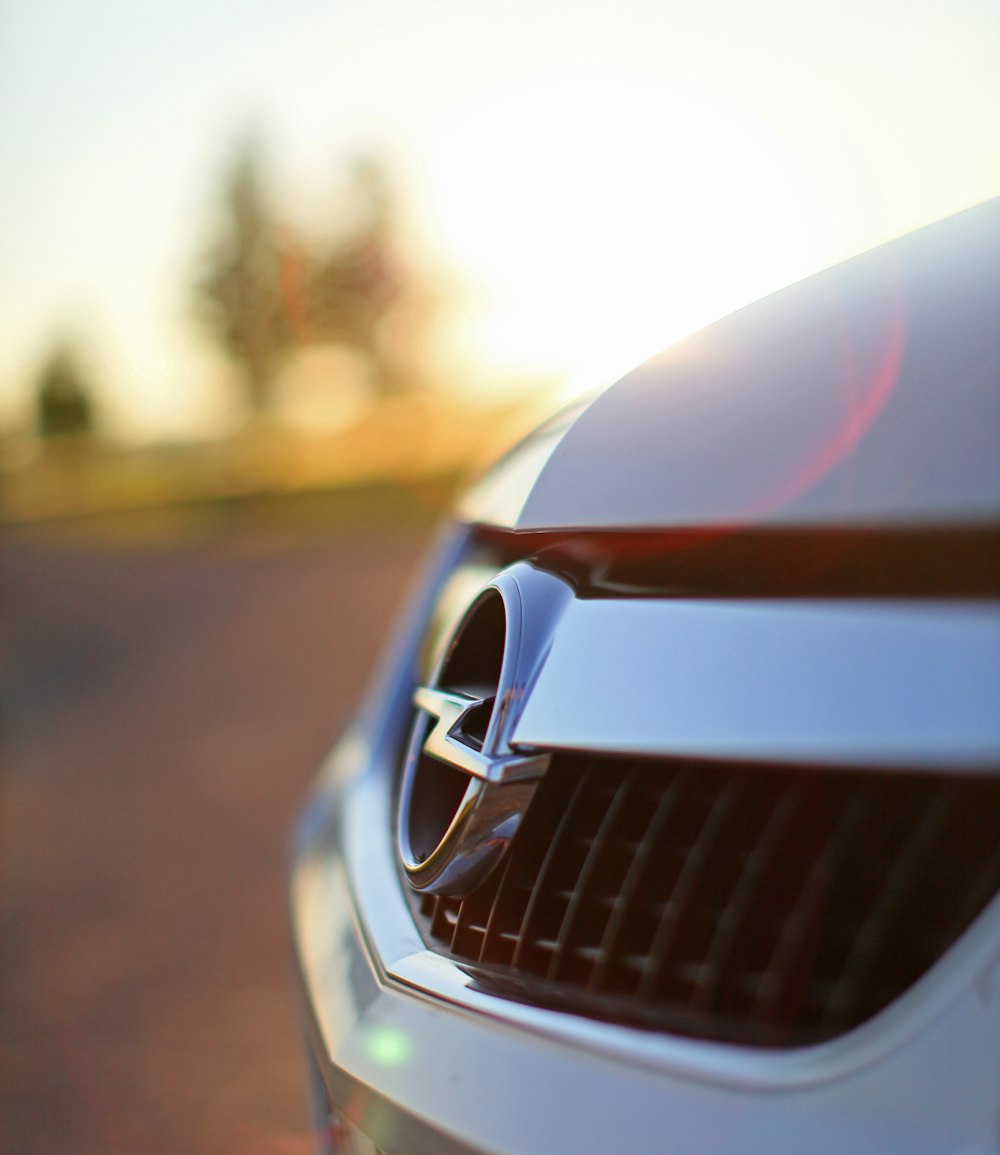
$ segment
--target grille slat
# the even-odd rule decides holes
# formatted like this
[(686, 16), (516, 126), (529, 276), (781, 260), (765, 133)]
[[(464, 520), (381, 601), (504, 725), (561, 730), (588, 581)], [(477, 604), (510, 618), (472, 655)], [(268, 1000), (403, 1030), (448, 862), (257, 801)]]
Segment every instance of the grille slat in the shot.
[(591, 890), (591, 883), (611, 831), (628, 795), (629, 779), (627, 778), (611, 796), (608, 807), (601, 820), (597, 833), (591, 841), (587, 854), (572, 891), (559, 931), (556, 949), (551, 960), (546, 977), (551, 981), (559, 976), (577, 922), (585, 906), (594, 904), (595, 897)]
[[(995, 887), (991, 885), (991, 880), (1000, 878), (1000, 839), (998, 844), (984, 854), (984, 867), (966, 894), (960, 896), (953, 908), (954, 915), (946, 935), (951, 940), (957, 939), (962, 932), (988, 903), (993, 895)], [(1000, 823), (1000, 814), (996, 819)]]
[(756, 911), (753, 902), (770, 869), (775, 866), (775, 860), (789, 826), (800, 809), (804, 792), (801, 782), (791, 780), (786, 786), (766, 817), (764, 828), (747, 856), (740, 876), (718, 921), (709, 949), (703, 975), (691, 1004), (692, 1010), (703, 1011), (710, 1009), (713, 997), (720, 992), (722, 976), (737, 943), (739, 932)]
[(1000, 888), (1000, 779), (990, 777), (821, 770), (557, 754), (536, 793), (501, 867), (464, 900), (413, 896), (414, 914), (431, 948), (449, 954), (501, 994), (601, 1018), (701, 1037), (765, 1046), (794, 1046), (833, 1037), (870, 1017), (909, 987), (940, 957)]
[(831, 879), (835, 873), (834, 865), (862, 836), (866, 820), (872, 812), (872, 782), (861, 781), (859, 788), (840, 815), (833, 832), (813, 857), (785, 920), (763, 974), (760, 991), (751, 1012), (763, 1021), (773, 1025), (781, 1017), (793, 1017), (799, 985), (794, 980), (797, 971), (801, 971), (808, 947), (819, 939)]
[(660, 919), (640, 982), (638, 992), (640, 998), (651, 998), (670, 968), (664, 965), (672, 939), (679, 929), (681, 919), (693, 894), (706, 857), (710, 854), (725, 825), (734, 803), (737, 789), (736, 780), (730, 777), (716, 797), (699, 830), (695, 841), (689, 848), (681, 874)]
[(529, 941), (527, 935), (544, 893), (544, 887), (550, 873), (558, 863), (561, 844), (564, 837), (568, 831), (572, 831), (572, 821), (578, 803), (585, 795), (586, 775), (581, 775), (577, 781), (554, 834), (548, 846), (534, 881), (518, 930), (518, 940), (511, 965), (516, 969), (521, 962), (525, 944)]
[(826, 1004), (823, 1021), (833, 1024), (849, 1021), (851, 1011), (864, 995), (866, 982), (886, 944), (886, 939), (895, 929), (899, 912), (910, 890), (919, 879), (927, 877), (921, 867), (930, 856), (947, 819), (947, 801), (943, 792), (937, 791), (920, 815), (904, 845), (888, 872), (878, 898), (857, 933), (845, 965)]
[[(530, 893), (519, 881), (511, 869), (514, 858), (508, 854), (503, 861), (496, 893), (492, 898), (478, 962), (485, 962), (492, 959), (501, 963), (510, 961), (518, 941), (518, 934), (503, 927), (501, 914), (512, 905), (517, 906), (520, 896)], [(488, 891), (488, 880), (482, 890)]]
[(630, 845), (634, 847), (633, 856), (608, 920), (591, 978), (591, 988), (599, 990), (609, 982), (609, 973), (614, 959), (627, 971), (635, 971), (641, 976), (645, 966), (645, 959), (629, 955), (619, 959), (619, 947), (626, 921), (641, 902), (640, 889), (655, 847), (659, 845), (668, 818), (684, 784), (685, 777), (683, 773), (676, 776), (666, 791), (661, 794), (641, 840)]

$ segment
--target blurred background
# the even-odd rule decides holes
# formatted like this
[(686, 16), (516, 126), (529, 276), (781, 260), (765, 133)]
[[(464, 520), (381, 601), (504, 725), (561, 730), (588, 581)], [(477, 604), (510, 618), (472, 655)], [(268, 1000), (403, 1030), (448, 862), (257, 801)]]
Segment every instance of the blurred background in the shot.
[(513, 431), (547, 408), (611, 380), (642, 358), (738, 306), (882, 240), (1000, 193), (1000, 17), (994, 0), (838, 2), (645, 0), (463, 0), (146, 0), (4, 0), (0, 6), (0, 704), (0, 1151), (309, 1151), (287, 970), (283, 846), (288, 823), (315, 767), (356, 700), (393, 607), (456, 486)]

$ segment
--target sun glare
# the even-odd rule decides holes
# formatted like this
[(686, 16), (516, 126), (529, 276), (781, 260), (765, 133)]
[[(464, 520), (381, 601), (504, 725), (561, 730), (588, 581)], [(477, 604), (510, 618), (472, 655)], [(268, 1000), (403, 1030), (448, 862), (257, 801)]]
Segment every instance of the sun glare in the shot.
[[(533, 5), (345, 0), (336, 4), (243, 5), (235, 39), (230, 4), (188, 0), (126, 6), (102, 0), (86, 7), (8, 0), (0, 46), (0, 157), (6, 177), (0, 224), (7, 287), (0, 286), (0, 431), (31, 429), (35, 380), (53, 342), (68, 332), (86, 353), (107, 432), (137, 440), (226, 434), (238, 425), (246, 401), (219, 333), (194, 320), (191, 291), (225, 219), (224, 180), (241, 141), (257, 140), (269, 213), (303, 249), (327, 250), (351, 215), (342, 196), (359, 157), (384, 167), (403, 271), (419, 292), (379, 334), (417, 381), (486, 401), (503, 400), (503, 390), (561, 382), (586, 391), (720, 315), (843, 258), (989, 197), (1000, 189), (1000, 151), (990, 147), (998, 98), (995, 2), (850, 4), (622, 3), (618, 0), (544, 0)], [(274, 407), (297, 428), (330, 432), (359, 412), (357, 366), (337, 361), (299, 326), (283, 380), (272, 387)], [(60, 85), (38, 84), (51, 71)]]
[(465, 337), (478, 357), (504, 369), (556, 373), (586, 389), (721, 314), (808, 269), (811, 247), (798, 193), (801, 178), (777, 138), (732, 109), (693, 91), (613, 82), (547, 85), (501, 96), (470, 109), (446, 136), (436, 165), (441, 174), (436, 229), (460, 262), (490, 285), (467, 315)]

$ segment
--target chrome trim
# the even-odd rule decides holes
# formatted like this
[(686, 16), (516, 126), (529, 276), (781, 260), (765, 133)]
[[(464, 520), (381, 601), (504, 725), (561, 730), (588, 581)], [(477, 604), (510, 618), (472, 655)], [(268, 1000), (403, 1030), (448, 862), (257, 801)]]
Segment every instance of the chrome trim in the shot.
[(593, 752), (839, 766), (1000, 773), (1000, 604), (995, 602), (749, 601), (635, 600), (577, 600), (566, 610), (510, 741), (540, 749), (575, 749)]
[(535, 781), (502, 786), (471, 778), (461, 803), (437, 847), (423, 859), (413, 852), (408, 834), (409, 806), (406, 794), (400, 806), (398, 845), (400, 859), (411, 885), (418, 891), (459, 897), (471, 892), (490, 872), (505, 852), (533, 796)]
[[(419, 712), (411, 732), (402, 778), (397, 825), (398, 855), (408, 878), (417, 891), (457, 896), (469, 893), (485, 878), (506, 851), (532, 798), (537, 780), (547, 769), (551, 755), (526, 747), (511, 749), (510, 734), (563, 611), (573, 596), (563, 581), (522, 563), (496, 576), (474, 597), (438, 661), (429, 686), (419, 686), (412, 697)], [(500, 595), (504, 609), (504, 648), (495, 702), (480, 750), (462, 740), (461, 724), (471, 711), (486, 704), (487, 698), (438, 685), (468, 624), (491, 595)], [(460, 801), (436, 847), (428, 855), (415, 852), (412, 839), (413, 800), (425, 756), (468, 776), (469, 780)]]
[(423, 752), (483, 782), (496, 783), (537, 778), (547, 769), (549, 756), (545, 754), (525, 754), (489, 755), (458, 740), (455, 733), (469, 712), (485, 704), (486, 699), (456, 692), (448, 692), (435, 687), (418, 687), (413, 696), (414, 704), (432, 718), (437, 719), (423, 743)]

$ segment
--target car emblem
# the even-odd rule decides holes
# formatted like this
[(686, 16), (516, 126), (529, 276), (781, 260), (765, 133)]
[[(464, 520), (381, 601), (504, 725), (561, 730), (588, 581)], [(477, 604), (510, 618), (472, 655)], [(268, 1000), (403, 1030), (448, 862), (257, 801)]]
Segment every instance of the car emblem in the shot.
[(428, 684), (418, 687), (412, 697), (416, 712), (403, 771), (397, 831), (399, 856), (411, 885), (418, 891), (461, 897), (473, 890), (501, 860), (549, 763), (550, 752), (512, 745), (509, 739), (532, 680), (548, 652), (556, 622), (573, 595), (562, 580), (521, 563), (500, 574), (476, 595), (455, 629)]

